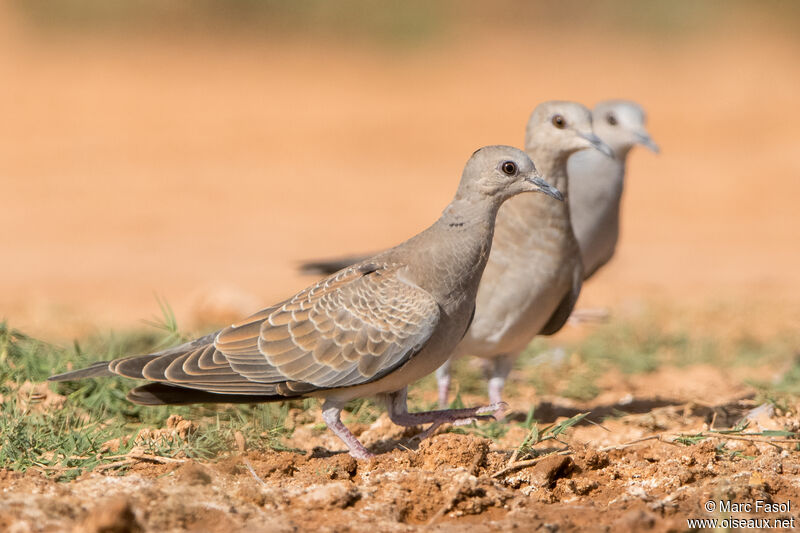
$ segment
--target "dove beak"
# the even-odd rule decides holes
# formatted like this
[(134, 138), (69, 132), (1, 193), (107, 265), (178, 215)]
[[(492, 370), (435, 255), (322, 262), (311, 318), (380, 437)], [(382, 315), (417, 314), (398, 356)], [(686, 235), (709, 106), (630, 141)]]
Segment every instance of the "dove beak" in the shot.
[(608, 157), (614, 158), (614, 153), (610, 146), (609, 146), (598, 137), (595, 133), (591, 132), (587, 133), (581, 132), (577, 132), (578, 136), (589, 142), (593, 147)]
[(660, 153), (660, 149), (658, 145), (654, 142), (647, 132), (642, 131), (636, 133), (637, 142), (641, 144), (649, 149), (656, 154)]
[(560, 201), (564, 201), (563, 194), (559, 190), (548, 183), (540, 177), (534, 176), (525, 178), (525, 180), (534, 185), (539, 191)]

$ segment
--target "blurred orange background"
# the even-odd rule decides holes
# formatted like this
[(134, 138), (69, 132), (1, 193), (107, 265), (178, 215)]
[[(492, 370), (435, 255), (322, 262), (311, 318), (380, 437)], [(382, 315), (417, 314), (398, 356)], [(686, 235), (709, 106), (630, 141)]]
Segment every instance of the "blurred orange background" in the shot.
[(649, 112), (649, 130), (663, 151), (657, 156), (638, 148), (629, 159), (621, 242), (615, 259), (585, 287), (578, 307), (605, 307), (621, 312), (660, 302), (678, 309), (727, 307), (775, 328), (800, 325), (800, 104), (800, 7), (790, 2), (637, 2), (615, 1), (550, 3), (494, 2), (263, 2), (50, 1), (10, 2), (0, 7), (0, 227), (3, 235), (0, 274), (0, 317), (25, 332), (62, 338), (111, 327), (136, 327), (159, 312), (155, 294), (170, 302), (182, 326), (197, 327), (247, 313), (289, 295), (312, 280), (295, 271), (298, 260), (374, 250), (396, 244), (432, 223), (450, 199), (465, 162), (474, 149), (487, 144), (521, 145), (528, 114), (543, 99), (573, 99), (591, 106), (600, 99), (622, 97), (639, 101)]

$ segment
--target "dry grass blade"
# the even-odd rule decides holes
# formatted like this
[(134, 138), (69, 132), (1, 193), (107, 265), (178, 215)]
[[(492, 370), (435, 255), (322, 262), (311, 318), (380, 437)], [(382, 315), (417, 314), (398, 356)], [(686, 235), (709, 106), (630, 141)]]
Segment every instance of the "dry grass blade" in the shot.
[(164, 464), (183, 463), (187, 461), (184, 459), (176, 459), (168, 457), (157, 456), (138, 453), (128, 453), (127, 457), (141, 461), (153, 462), (156, 463)]
[(138, 459), (130, 458), (127, 459), (99, 465), (93, 470), (98, 471), (104, 471), (110, 469), (131, 465), (137, 462)]
[(248, 470), (251, 475), (259, 484), (263, 486), (268, 486), (257, 474), (249, 461), (246, 457), (242, 457), (242, 461), (245, 466)]
[(700, 432), (692, 434), (680, 434), (673, 436), (673, 441), (679, 441), (689, 439), (699, 439), (714, 438), (722, 440), (735, 440), (748, 442), (769, 444), (775, 446), (782, 444), (796, 444), (800, 443), (800, 438), (788, 438), (777, 436), (772, 438), (759, 434), (754, 435), (742, 434), (733, 434), (721, 432)]
[(559, 423), (550, 425), (540, 432), (537, 423), (533, 421), (528, 434), (519, 446), (514, 450), (507, 463), (507, 467), (517, 462), (518, 457), (522, 454), (523, 456), (531, 453), (534, 446), (540, 443), (550, 440), (555, 440), (564, 444), (564, 442), (559, 440), (558, 437), (570, 428), (586, 418), (590, 414), (588, 413), (581, 413)]
[(626, 443), (600, 448), (596, 451), (605, 452), (615, 450), (619, 450), (627, 448), (647, 441), (653, 440), (657, 440), (661, 441), (662, 439), (660, 434), (657, 434), (633, 440)]

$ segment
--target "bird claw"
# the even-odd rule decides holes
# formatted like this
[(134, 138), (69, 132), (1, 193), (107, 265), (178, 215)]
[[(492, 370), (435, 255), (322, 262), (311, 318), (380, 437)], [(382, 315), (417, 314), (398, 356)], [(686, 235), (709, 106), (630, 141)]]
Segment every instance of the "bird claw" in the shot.
[(352, 449), (348, 452), (351, 456), (358, 460), (368, 460), (374, 458), (376, 455), (366, 450)]
[(494, 421), (498, 419), (492, 414), (482, 414), (485, 413), (493, 413), (504, 410), (508, 406), (504, 401), (486, 406), (475, 408), (472, 414), (460, 417), (450, 416), (443, 414), (441, 419), (434, 422), (425, 430), (413, 437), (413, 440), (421, 441), (430, 436), (442, 425), (448, 423), (456, 427), (462, 426), (481, 421)]
[(487, 406), (480, 407), (475, 410), (476, 414), (490, 413), (494, 413), (499, 411), (503, 411), (507, 410), (508, 406), (506, 402), (501, 401), (501, 402), (494, 403)]

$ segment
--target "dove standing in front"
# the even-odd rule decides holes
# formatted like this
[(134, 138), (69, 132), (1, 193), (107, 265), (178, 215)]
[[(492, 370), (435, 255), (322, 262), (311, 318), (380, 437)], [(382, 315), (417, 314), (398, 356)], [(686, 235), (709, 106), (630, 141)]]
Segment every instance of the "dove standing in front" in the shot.
[(567, 173), (569, 177), (568, 193), (572, 225), (582, 253), (585, 280), (612, 258), (618, 241), (620, 224), (620, 204), (623, 191), (627, 155), (635, 145), (642, 144), (657, 154), (659, 149), (648, 133), (645, 126), (646, 116), (644, 110), (635, 102), (623, 100), (609, 100), (598, 103), (593, 110), (594, 131), (614, 152), (614, 159), (591, 150), (580, 151), (570, 157), (567, 164)]
[(330, 429), (346, 444), (354, 458), (373, 456), (339, 420), (344, 403), (356, 398), (379, 395), (385, 399), (391, 420), (399, 425), (440, 424), (446, 422), (458, 423), (483, 418), (498, 407), (408, 413), (406, 403), (407, 385), (427, 375), (444, 363), (469, 327), (474, 311), (479, 281), (489, 256), (497, 211), (504, 201), (522, 192), (542, 192), (552, 204), (563, 204), (562, 194), (543, 180), (528, 156), (517, 148), (494, 146), (478, 149), (467, 162), (454, 199), (431, 227), (402, 244), (345, 269), (280, 302), (218, 332), (165, 351), (96, 363), (88, 368), (50, 377), (56, 381), (116, 375), (152, 381), (129, 392), (130, 401), (148, 405), (206, 402), (265, 402), (307, 397), (323, 398), (323, 418)]
[[(579, 246), (571, 227), (569, 197), (566, 202), (548, 202), (534, 196), (514, 198), (506, 203), (498, 213), (492, 250), (478, 289), (475, 317), (469, 330), (452, 356), (474, 355), (485, 359), (490, 403), (500, 404), (503, 386), (516, 358), (537, 334), (554, 334), (562, 327), (572, 310), (581, 288), (583, 271)], [(530, 117), (526, 131), (526, 151), (551, 183), (562, 191), (568, 188), (567, 159), (578, 150), (600, 151), (602, 157), (612, 158), (613, 152), (593, 133), (591, 112), (583, 105), (572, 102), (550, 101), (538, 105)], [(451, 364), (449, 359), (437, 372), (440, 405), (447, 405)]]

